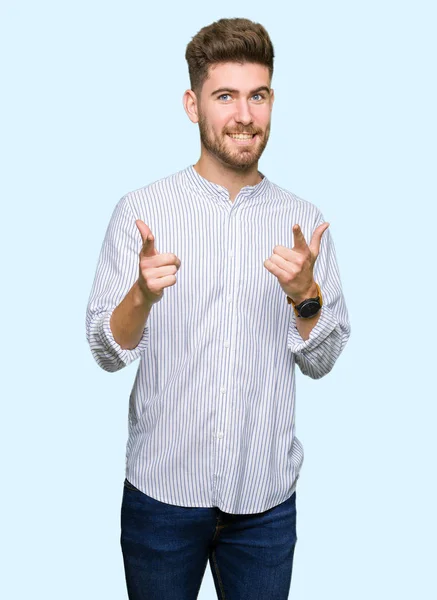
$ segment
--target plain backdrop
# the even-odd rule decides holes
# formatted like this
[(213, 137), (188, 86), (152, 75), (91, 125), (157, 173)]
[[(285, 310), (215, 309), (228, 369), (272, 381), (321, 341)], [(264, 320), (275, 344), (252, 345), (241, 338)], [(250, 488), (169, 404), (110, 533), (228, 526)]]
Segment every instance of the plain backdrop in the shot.
[[(155, 3), (135, 1), (39, 1), (3, 2), (0, 10), (1, 90), (1, 139), (2, 373), (1, 410), (2, 507), (0, 596), (6, 599), (127, 600), (119, 537), (128, 401), (138, 362), (116, 373), (106, 373), (95, 364), (85, 338), (85, 312), (103, 237), (115, 204), (124, 194), (197, 162), (200, 150), (198, 131), (183, 110), (182, 97), (189, 84), (185, 47), (200, 28), (222, 17), (246, 17), (265, 25), (272, 39), (276, 56), (272, 86), (276, 93), (270, 140), (258, 167), (274, 182), (318, 206), (331, 224), (353, 335), (331, 373), (317, 382), (297, 373), (297, 433), (306, 455), (297, 490), (298, 535), (290, 595), (293, 600), (436, 599), (436, 503), (435, 281), (436, 177), (436, 10), (433, 1), (296, 1)], [(216, 599), (209, 565), (199, 595), (200, 600)]]

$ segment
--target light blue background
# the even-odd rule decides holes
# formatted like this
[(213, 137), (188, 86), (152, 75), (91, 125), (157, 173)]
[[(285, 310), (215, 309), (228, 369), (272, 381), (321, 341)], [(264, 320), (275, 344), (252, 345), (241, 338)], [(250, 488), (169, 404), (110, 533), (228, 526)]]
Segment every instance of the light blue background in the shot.
[[(436, 599), (436, 499), (435, 287), (436, 169), (436, 12), (434, 2), (345, 1), (279, 2), (220, 2), (210, 7), (199, 1), (177, 3), (78, 1), (2, 2), (0, 33), (3, 90), (1, 95), (2, 295), (2, 571), (0, 596), (9, 600), (31, 598), (66, 600), (126, 599), (119, 526), (127, 426), (128, 398), (138, 363), (112, 375), (98, 368), (85, 340), (85, 310), (104, 233), (116, 202), (126, 193), (197, 162), (200, 149), (197, 125), (191, 123), (183, 110), (182, 97), (189, 84), (184, 48), (200, 28), (222, 17), (246, 17), (262, 23), (270, 33), (276, 53), (273, 87), (276, 95), (271, 136), (259, 167), (271, 180), (319, 206), (331, 226), (352, 326), (352, 337), (331, 374), (317, 382), (298, 374), (297, 435), (304, 445), (305, 458), (297, 491), (298, 535), (290, 596), (293, 600)], [(216, 598), (209, 566), (199, 596), (200, 600)]]

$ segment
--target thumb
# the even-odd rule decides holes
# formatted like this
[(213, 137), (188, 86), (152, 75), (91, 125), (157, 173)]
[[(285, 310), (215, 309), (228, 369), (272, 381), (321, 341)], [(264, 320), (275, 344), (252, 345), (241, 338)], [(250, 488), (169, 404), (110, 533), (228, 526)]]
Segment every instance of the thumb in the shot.
[(135, 222), (138, 229), (140, 233), (143, 244), (141, 251), (142, 256), (152, 256), (159, 253), (158, 252), (154, 245), (154, 238), (153, 234), (148, 226), (142, 221), (138, 219)]
[(329, 227), (330, 223), (324, 222), (314, 230), (309, 247), (311, 252), (313, 256), (317, 257), (319, 253), (321, 240), (323, 234)]

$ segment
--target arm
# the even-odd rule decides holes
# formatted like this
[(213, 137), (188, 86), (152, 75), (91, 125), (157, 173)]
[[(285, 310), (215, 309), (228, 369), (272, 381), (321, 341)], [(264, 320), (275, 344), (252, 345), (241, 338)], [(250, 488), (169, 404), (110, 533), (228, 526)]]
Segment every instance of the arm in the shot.
[(124, 349), (135, 349), (141, 340), (147, 319), (150, 313), (153, 304), (145, 299), (144, 294), (141, 290), (137, 280), (121, 303), (113, 310), (110, 322), (110, 327), (114, 338), (119, 345)]
[[(329, 373), (343, 349), (350, 335), (350, 327), (347, 309), (343, 295), (333, 240), (329, 228), (324, 233), (321, 239), (320, 251), (314, 266), (314, 281), (318, 283), (321, 289), (323, 300), (323, 305), (319, 313), (306, 324), (296, 322), (304, 320), (297, 318), (290, 304), (290, 311), (291, 316), (288, 337), (288, 347), (293, 353), (302, 373), (314, 379), (318, 379)], [(324, 222), (321, 214), (313, 227), (315, 228)]]
[[(86, 336), (93, 356), (100, 367), (106, 371), (114, 372), (123, 368), (136, 359), (148, 347), (149, 331), (146, 320), (150, 311), (148, 305), (140, 302), (137, 285), (139, 270), (139, 255), (142, 245), (141, 237), (135, 223), (135, 218), (126, 196), (124, 196), (115, 208), (107, 229), (99, 257), (95, 276), (86, 311)], [(127, 321), (133, 318), (131, 334), (127, 333)], [(110, 326), (114, 328), (115, 336)]]
[[(304, 341), (308, 340), (312, 330), (316, 325), (320, 317), (320, 310), (317, 314), (312, 317), (303, 319), (304, 318), (295, 318), (295, 325), (301, 337)], [(310, 292), (305, 296), (308, 298), (316, 297), (318, 295), (317, 288), (315, 288), (315, 291)]]

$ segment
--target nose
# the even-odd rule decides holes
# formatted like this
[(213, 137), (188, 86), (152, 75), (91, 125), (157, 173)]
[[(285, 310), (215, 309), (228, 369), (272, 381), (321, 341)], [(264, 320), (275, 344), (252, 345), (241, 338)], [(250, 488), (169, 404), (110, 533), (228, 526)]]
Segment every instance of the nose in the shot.
[(243, 97), (237, 101), (236, 106), (236, 111), (235, 120), (240, 123), (247, 125), (253, 121), (253, 118), (251, 114), (250, 107), (247, 101)]

